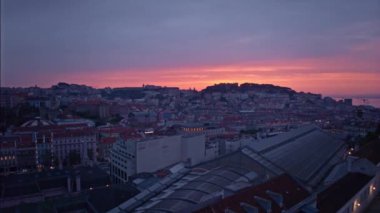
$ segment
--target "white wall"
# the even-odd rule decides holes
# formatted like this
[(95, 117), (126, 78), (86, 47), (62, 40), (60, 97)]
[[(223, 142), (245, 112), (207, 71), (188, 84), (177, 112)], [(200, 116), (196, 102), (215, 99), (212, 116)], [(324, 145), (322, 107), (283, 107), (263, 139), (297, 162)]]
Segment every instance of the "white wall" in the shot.
[(242, 138), (242, 139), (231, 141), (225, 141), (225, 153), (228, 153), (236, 151), (241, 148), (250, 144), (254, 141), (253, 138)]
[(195, 165), (204, 161), (205, 157), (205, 135), (196, 135), (198, 136), (188, 137), (183, 137), (182, 140), (182, 161), (186, 162), (186, 163), (190, 162), (189, 166), (191, 166)]
[(211, 147), (206, 148), (205, 153), (205, 161), (214, 159), (218, 157), (219, 155), (219, 148), (218, 144), (214, 144), (214, 146), (209, 146)]
[(136, 173), (147, 172), (154, 172), (158, 170), (181, 161), (181, 135), (171, 136), (137, 142), (136, 153)]

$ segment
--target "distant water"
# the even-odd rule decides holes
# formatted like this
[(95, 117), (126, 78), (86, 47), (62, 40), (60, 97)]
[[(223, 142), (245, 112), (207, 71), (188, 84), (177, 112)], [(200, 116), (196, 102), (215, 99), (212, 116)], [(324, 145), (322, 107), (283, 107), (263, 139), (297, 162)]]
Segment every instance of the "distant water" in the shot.
[[(370, 105), (375, 107), (380, 108), (380, 98), (352, 98), (353, 102), (353, 105)], [(341, 100), (344, 98), (333, 98), (336, 100)]]

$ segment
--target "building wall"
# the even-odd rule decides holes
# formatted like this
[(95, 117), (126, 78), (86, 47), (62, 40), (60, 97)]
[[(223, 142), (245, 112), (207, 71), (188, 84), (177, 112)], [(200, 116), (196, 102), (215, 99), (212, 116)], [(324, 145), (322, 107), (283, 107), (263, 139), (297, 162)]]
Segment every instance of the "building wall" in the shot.
[(219, 144), (215, 143), (216, 144), (211, 144), (213, 145), (206, 146), (205, 153), (205, 158), (204, 160), (206, 161), (214, 159), (218, 157), (219, 155)]
[(126, 141), (120, 138), (117, 142), (113, 144), (111, 151), (111, 159), (110, 172), (111, 178), (113, 183), (124, 183), (128, 181), (128, 177), (136, 174), (136, 141)]
[[(202, 162), (206, 159), (205, 140), (205, 135), (200, 135), (188, 137), (182, 137), (180, 134), (175, 136), (167, 136), (156, 138), (148, 138), (141, 140), (125, 140), (120, 138), (113, 146), (111, 150), (111, 166), (110, 173), (114, 183), (118, 183), (127, 181), (129, 176), (145, 172), (155, 172), (160, 169), (167, 167), (182, 161), (190, 164), (187, 165), (191, 166)], [(211, 158), (215, 157), (215, 153), (218, 150), (214, 148)]]
[(182, 161), (188, 163), (188, 166), (192, 166), (200, 163), (204, 161), (205, 157), (205, 140), (206, 140), (204, 135), (197, 135), (199, 136), (187, 137), (183, 137), (182, 140)]
[(122, 150), (122, 145), (123, 141), (117, 141), (113, 146), (112, 150), (111, 151), (111, 160), (110, 171), (111, 181), (114, 183), (118, 183), (127, 181), (127, 178), (123, 178), (121, 174), (121, 172), (126, 173), (126, 169), (123, 168), (124, 162), (123, 164), (122, 157), (123, 159)]
[(96, 158), (96, 136), (94, 133), (93, 135), (77, 137), (66, 137), (54, 138), (53, 140), (53, 144), (54, 154), (57, 158), (59, 162), (62, 162), (68, 158), (70, 152), (74, 151), (78, 153), (79, 154), (81, 159), (81, 163), (85, 163), (89, 160), (95, 160)]
[(181, 135), (171, 136), (138, 142), (136, 148), (136, 173), (147, 172), (154, 172), (160, 169), (176, 163), (181, 161)]
[(27, 147), (25, 148), (18, 148), (17, 150), (17, 154), (16, 159), (18, 170), (29, 169), (35, 169), (36, 167), (36, 151), (35, 147)]
[(207, 136), (208, 137), (212, 137), (224, 134), (225, 132), (225, 128), (217, 128), (211, 129), (213, 128), (207, 129), (202, 126), (199, 127), (183, 127), (182, 130), (184, 134), (189, 135), (196, 135), (203, 134)]
[(207, 136), (211, 137), (221, 135), (225, 133), (225, 128), (217, 128), (213, 129), (209, 129), (205, 130), (206, 137)]
[(225, 152), (224, 154), (236, 151), (241, 148), (250, 144), (253, 140), (254, 139), (248, 138), (244, 138), (242, 139), (231, 141), (224, 141), (225, 145)]
[(104, 144), (100, 143), (96, 146), (98, 147), (98, 151), (97, 155), (98, 154), (97, 158), (107, 160), (105, 161), (110, 161), (110, 151), (112, 148), (112, 144)]
[(0, 151), (0, 175), (3, 174), (7, 174), (9, 173), (11, 169), (13, 169), (17, 168), (17, 162), (16, 158), (17, 156), (16, 152), (16, 148), (12, 147), (10, 148), (1, 148)]
[(375, 198), (379, 191), (380, 183), (380, 175), (378, 172), (377, 175), (364, 187), (348, 202), (336, 213), (359, 213), (364, 212), (373, 199)]
[(123, 162), (126, 163), (126, 171), (128, 175), (129, 176), (133, 175), (137, 173), (136, 156), (136, 150), (137, 142), (135, 141), (128, 141), (125, 143), (124, 156), (124, 157), (126, 160)]

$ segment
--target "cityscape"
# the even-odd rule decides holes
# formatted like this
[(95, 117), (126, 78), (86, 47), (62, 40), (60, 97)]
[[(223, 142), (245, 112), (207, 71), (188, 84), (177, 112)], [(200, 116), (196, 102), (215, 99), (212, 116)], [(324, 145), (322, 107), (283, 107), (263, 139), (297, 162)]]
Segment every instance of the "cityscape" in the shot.
[(380, 2), (375, 0), (363, 2), (353, 1), (251, 1), (206, 0), (202, 1), (152, 1), (48, 0), (1, 0), (0, 115), (0, 213), (104, 213), (144, 212), (161, 213), (191, 212), (204, 213), (380, 213), (380, 45)]
[[(2, 109), (0, 165), (2, 178), (1, 208), (7, 213), (32, 207), (33, 211), (51, 212), (85, 211), (90, 212), (187, 212), (222, 212), (228, 209), (235, 212), (254, 211), (334, 212), (342, 209), (350, 209), (355, 212), (366, 206), (377, 195), (378, 180), (377, 169), (379, 162), (380, 109), (367, 105), (354, 106), (351, 99), (337, 100), (317, 94), (297, 92), (289, 88), (265, 84), (243, 83), (223, 83), (210, 86), (200, 91), (150, 85), (134, 87), (95, 89), (89, 86), (63, 83), (59, 83), (49, 88), (2, 88), (1, 105)], [(332, 205), (332, 199), (338, 195), (343, 197)], [(350, 192), (346, 190), (354, 186)]]

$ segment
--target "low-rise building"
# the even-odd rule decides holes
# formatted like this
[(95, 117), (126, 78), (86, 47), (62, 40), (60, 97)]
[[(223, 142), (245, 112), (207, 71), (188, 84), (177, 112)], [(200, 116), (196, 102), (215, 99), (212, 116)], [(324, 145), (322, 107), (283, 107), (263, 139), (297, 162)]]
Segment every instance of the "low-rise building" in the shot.
[(363, 212), (376, 195), (377, 195), (379, 186), (379, 178), (376, 176), (370, 176), (360, 173), (350, 173), (345, 176), (336, 182), (331, 185), (325, 190), (318, 194), (317, 201), (317, 207), (320, 212), (326, 212), (349, 213), (356, 213)]
[(75, 158), (74, 155), (77, 155), (80, 159), (79, 163), (87, 164), (92, 161), (96, 161), (96, 157), (97, 137), (95, 129), (85, 128), (87, 129), (73, 130), (67, 130), (63, 132), (58, 132), (52, 133), (52, 144), (51, 144), (54, 155), (57, 159), (60, 166), (65, 162), (73, 160), (69, 158)]
[[(49, 201), (49, 205), (54, 200), (62, 200), (66, 197), (80, 196), (82, 194), (91, 197), (91, 193), (96, 190), (100, 190), (107, 194), (111, 194), (105, 192), (110, 190), (111, 185), (109, 177), (105, 172), (98, 168), (94, 167), (80, 167), (75, 169), (61, 170), (56, 169), (42, 172), (38, 172), (23, 174), (14, 174), (6, 176), (0, 176), (0, 212), (8, 212), (8, 211), (18, 207), (23, 204), (36, 205)], [(134, 195), (137, 190), (135, 189), (131, 189)], [(34, 210), (28, 208), (28, 212), (34, 212)], [(47, 211), (45, 208), (43, 212)], [(9, 211), (11, 212), (17, 212), (17, 211)]]
[(130, 135), (125, 135), (118, 140), (113, 146), (111, 153), (111, 174), (113, 182), (126, 182), (129, 176), (141, 173), (150, 173), (177, 163), (180, 162), (184, 162), (188, 165), (191, 166), (201, 162), (205, 159), (205, 137), (201, 135), (191, 137), (178, 135), (170, 136), (155, 136), (143, 137), (137, 134)]
[(48, 125), (46, 126), (36, 126), (16, 128), (5, 136), (0, 136), (0, 168), (1, 172), (6, 174), (10, 173), (25, 172), (31, 170), (47, 168), (53, 168), (57, 166), (61, 168), (66, 165), (81, 164), (88, 165), (96, 161), (97, 136), (96, 129), (81, 126), (75, 127), (72, 125), (66, 126)]

